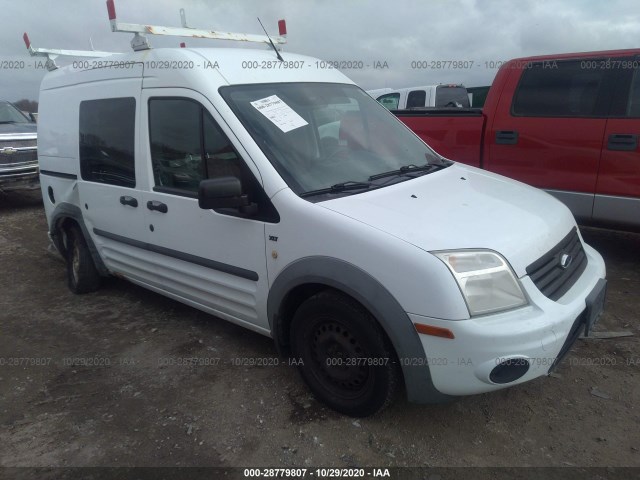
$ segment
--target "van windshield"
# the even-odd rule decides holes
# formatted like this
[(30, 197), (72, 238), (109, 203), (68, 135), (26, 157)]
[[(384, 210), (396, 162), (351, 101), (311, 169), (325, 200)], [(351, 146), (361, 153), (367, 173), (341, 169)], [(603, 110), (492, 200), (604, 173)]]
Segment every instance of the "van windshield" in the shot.
[[(315, 83), (279, 83), (220, 87), (220, 93), (276, 169), (294, 192), (301, 195), (342, 184), (359, 188), (339, 188), (331, 191), (351, 194), (365, 192), (365, 183), (377, 188), (392, 182), (395, 170), (399, 179), (407, 180), (418, 174), (407, 175), (407, 171), (429, 173), (429, 168), (416, 169), (426, 165), (443, 166), (443, 159), (427, 146), (374, 99), (355, 85)], [(386, 172), (384, 181), (371, 184), (375, 176)]]

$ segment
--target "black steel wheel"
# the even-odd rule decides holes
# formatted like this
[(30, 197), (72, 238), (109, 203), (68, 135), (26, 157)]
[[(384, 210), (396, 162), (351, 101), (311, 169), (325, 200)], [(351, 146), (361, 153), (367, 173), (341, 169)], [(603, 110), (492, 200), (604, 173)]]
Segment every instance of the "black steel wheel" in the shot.
[(78, 226), (72, 225), (65, 229), (66, 239), (66, 256), (68, 287), (74, 293), (79, 294), (93, 292), (99, 288), (101, 279), (81, 230)]
[(309, 298), (297, 310), (293, 319), (291, 334), (292, 351), (295, 358), (303, 360), (300, 369), (303, 378), (317, 398), (339, 412), (352, 416), (363, 417), (373, 414), (387, 406), (393, 398), (399, 379), (399, 372), (395, 354), (386, 336), (374, 318), (358, 303), (349, 297), (333, 291), (326, 291)]

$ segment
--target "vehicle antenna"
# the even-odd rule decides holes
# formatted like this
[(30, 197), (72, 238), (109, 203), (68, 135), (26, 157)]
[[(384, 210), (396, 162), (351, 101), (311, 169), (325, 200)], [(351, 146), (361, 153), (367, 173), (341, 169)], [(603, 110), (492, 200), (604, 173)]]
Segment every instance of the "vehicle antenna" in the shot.
[(268, 39), (271, 46), (274, 50), (279, 61), (284, 61), (278, 50), (275, 46), (273, 42), (267, 32), (259, 18), (258, 16), (257, 19), (261, 26), (264, 32)]

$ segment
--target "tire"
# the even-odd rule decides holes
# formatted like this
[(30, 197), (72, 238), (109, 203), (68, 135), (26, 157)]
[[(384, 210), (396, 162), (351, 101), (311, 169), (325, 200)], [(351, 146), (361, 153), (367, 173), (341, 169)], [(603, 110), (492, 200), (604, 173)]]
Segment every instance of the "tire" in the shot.
[(292, 353), (296, 360), (302, 360), (299, 366), (302, 377), (316, 397), (333, 409), (349, 416), (366, 417), (384, 409), (394, 398), (401, 375), (399, 371), (395, 353), (383, 331), (376, 321), (360, 304), (348, 297), (336, 292), (326, 291), (315, 295), (304, 302), (297, 310), (292, 321), (291, 334)]
[(73, 293), (80, 294), (96, 291), (100, 286), (101, 278), (96, 268), (85, 239), (79, 227), (74, 224), (65, 230), (67, 241), (66, 258), (68, 287)]

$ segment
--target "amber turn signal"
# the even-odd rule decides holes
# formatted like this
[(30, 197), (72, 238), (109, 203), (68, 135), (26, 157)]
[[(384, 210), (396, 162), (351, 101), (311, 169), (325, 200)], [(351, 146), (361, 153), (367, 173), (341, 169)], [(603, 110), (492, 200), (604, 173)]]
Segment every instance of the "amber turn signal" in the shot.
[(440, 327), (433, 326), (415, 323), (415, 327), (418, 333), (433, 336), (451, 339), (455, 338), (453, 332), (448, 329)]

